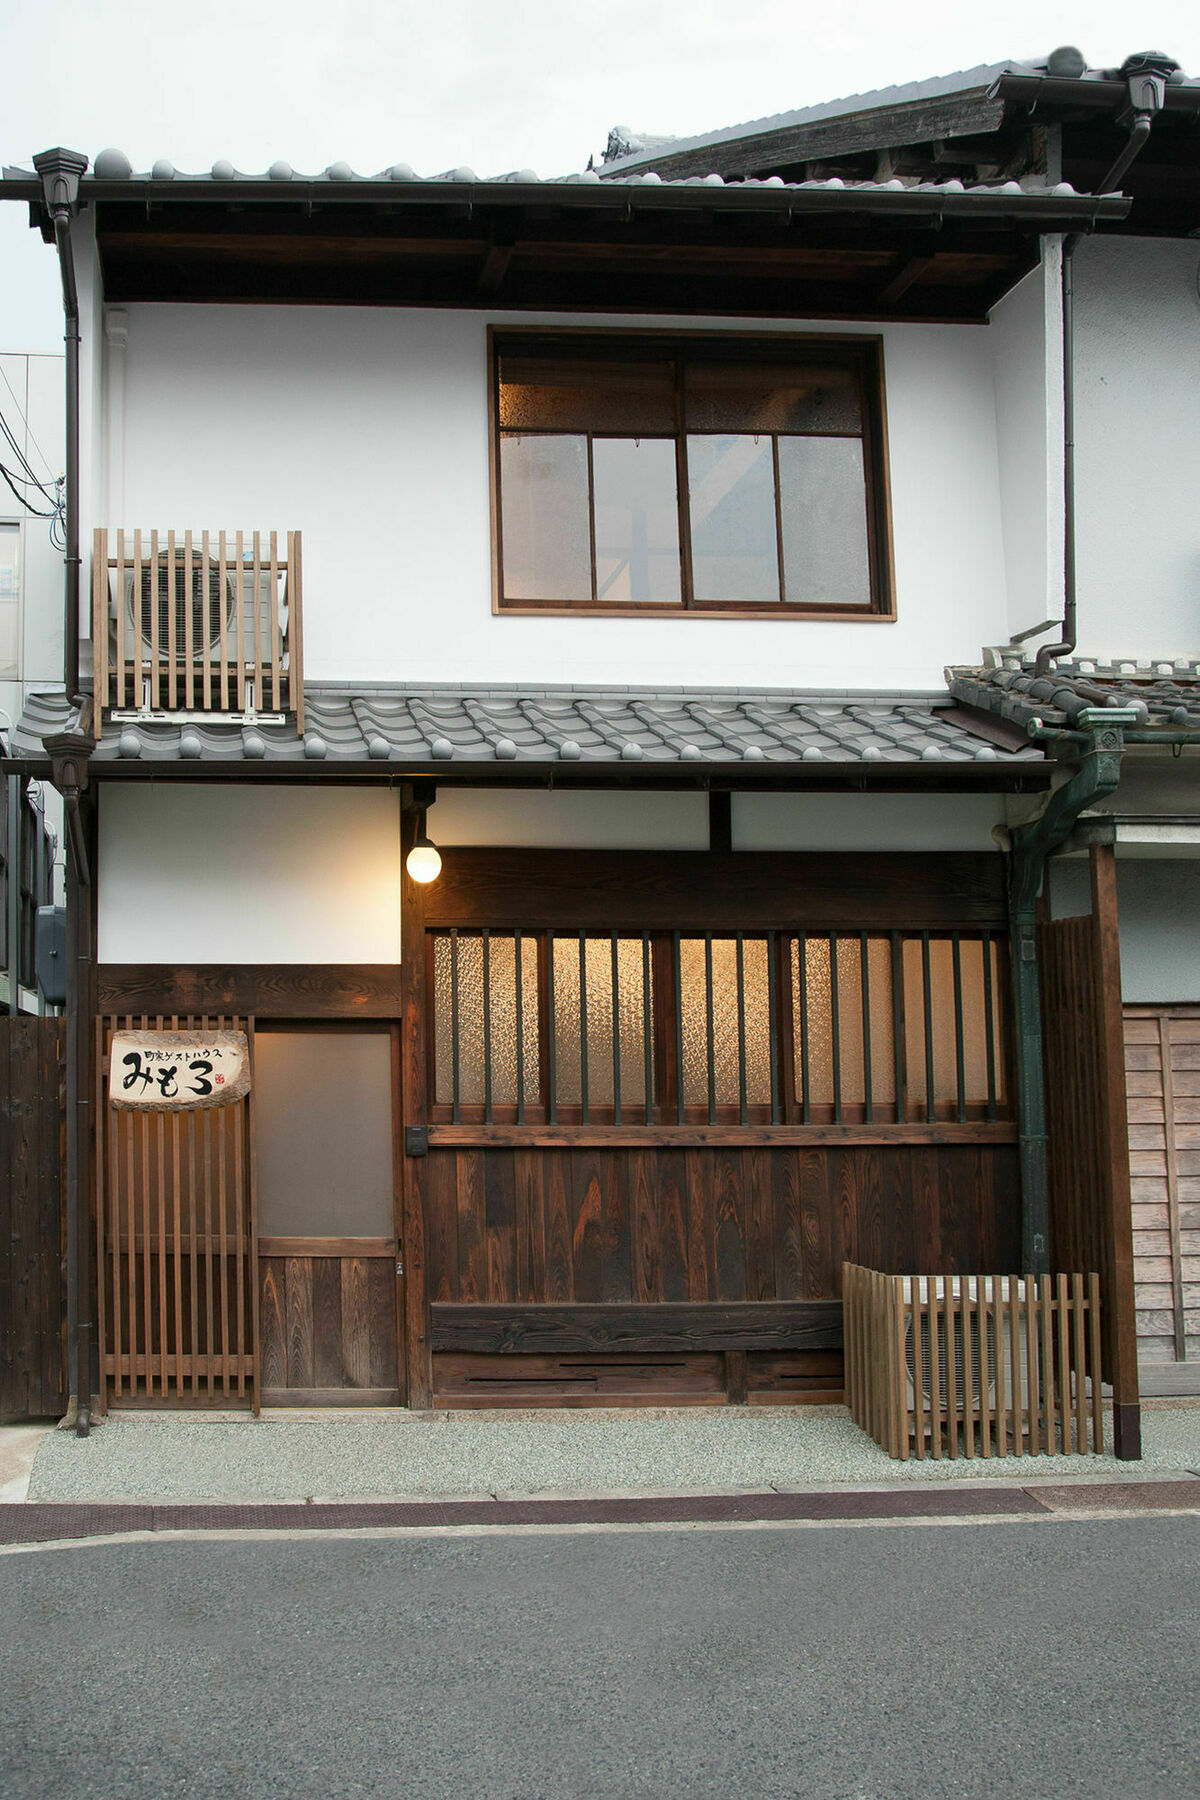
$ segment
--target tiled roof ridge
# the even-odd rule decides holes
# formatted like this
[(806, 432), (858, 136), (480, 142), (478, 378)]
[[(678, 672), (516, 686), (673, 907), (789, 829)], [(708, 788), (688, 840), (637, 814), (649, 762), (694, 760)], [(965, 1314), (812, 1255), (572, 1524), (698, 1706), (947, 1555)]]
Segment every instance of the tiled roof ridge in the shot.
[(1016, 654), (1008, 658), (1001, 653), (1000, 661), (976, 667), (951, 667), (945, 672), (950, 693), (966, 705), (996, 714), (1022, 729), (1035, 717), (1052, 726), (1076, 726), (1087, 711), (1133, 705), (1140, 725), (1200, 732), (1200, 659), (1187, 657), (1113, 658), (1076, 657), (1056, 660), (1045, 673), (1038, 673), (1035, 661)]

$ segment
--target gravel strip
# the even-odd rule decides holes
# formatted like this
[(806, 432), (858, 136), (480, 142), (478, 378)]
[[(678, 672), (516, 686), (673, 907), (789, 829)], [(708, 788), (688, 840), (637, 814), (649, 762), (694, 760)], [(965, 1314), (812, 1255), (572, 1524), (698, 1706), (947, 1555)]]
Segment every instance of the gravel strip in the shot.
[(39, 1446), (29, 1487), (30, 1500), (285, 1500), (552, 1494), (656, 1494), (947, 1481), (1058, 1479), (1079, 1475), (1110, 1481), (1148, 1473), (1200, 1471), (1200, 1410), (1159, 1410), (1143, 1413), (1143, 1461), (1121, 1464), (1109, 1455), (895, 1462), (855, 1426), (842, 1406), (747, 1409), (602, 1410), (493, 1414), (469, 1412), (416, 1415), (398, 1411), (307, 1413), (303, 1416), (112, 1415), (82, 1441), (68, 1431), (51, 1432)]

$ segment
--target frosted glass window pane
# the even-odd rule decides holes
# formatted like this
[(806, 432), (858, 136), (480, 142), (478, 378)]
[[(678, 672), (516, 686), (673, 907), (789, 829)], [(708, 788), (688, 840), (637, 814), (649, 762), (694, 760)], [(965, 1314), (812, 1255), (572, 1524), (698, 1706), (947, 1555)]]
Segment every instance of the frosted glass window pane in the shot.
[(502, 430), (542, 430), (627, 433), (631, 435), (673, 433), (675, 429), (675, 369), (671, 359), (610, 361), (580, 357), (549, 358), (501, 352), (499, 363), (499, 419)]
[[(516, 965), (515, 937), (494, 934), (488, 939), (492, 1105), (511, 1106), (517, 1104)], [(484, 941), (480, 935), (460, 934), (458, 941), (458, 1037), (460, 1106), (481, 1106), (485, 1104)], [(445, 934), (434, 939), (435, 1101), (443, 1105), (453, 1104), (453, 941)], [(539, 1056), (536, 940), (523, 936), (521, 961), (522, 1021), (525, 1102), (529, 1106), (539, 1101)]]
[(596, 438), (592, 443), (598, 599), (611, 603), (680, 603), (681, 589), (675, 444), (673, 440)]
[[(683, 1048), (683, 1085), (685, 1105), (707, 1108), (708, 1102), (708, 974), (705, 941), (685, 938), (680, 945), (680, 988)], [(712, 939), (712, 1041), (715, 1105), (736, 1106), (740, 1103), (737, 944), (733, 938)], [(769, 998), (767, 945), (764, 939), (743, 940), (744, 1023), (746, 1047), (747, 1104), (759, 1106), (770, 1104)]]
[(684, 420), (687, 430), (699, 432), (860, 432), (862, 424), (857, 372), (847, 367), (794, 367), (740, 364), (696, 364), (684, 369)]
[(780, 599), (772, 439), (763, 436), (689, 436), (687, 445), (694, 593), (698, 601), (737, 603), (772, 603)]
[[(614, 1027), (612, 944), (609, 938), (584, 939), (584, 970), (587, 998), (588, 1109), (614, 1107), (613, 1061)], [(622, 1109), (643, 1110), (645, 1106), (643, 953), (640, 937), (617, 941), (616, 1018)], [(557, 1103), (562, 1108), (582, 1105), (580, 949), (578, 938), (555, 938), (553, 948)]]
[(504, 435), (500, 440), (503, 571), (504, 596), (509, 600), (586, 601), (592, 599), (589, 502), (586, 439), (581, 436), (536, 435), (526, 436)]
[(778, 447), (785, 592), (788, 603), (821, 606), (868, 606), (871, 600), (866, 487), (862, 442), (859, 438), (782, 437)]

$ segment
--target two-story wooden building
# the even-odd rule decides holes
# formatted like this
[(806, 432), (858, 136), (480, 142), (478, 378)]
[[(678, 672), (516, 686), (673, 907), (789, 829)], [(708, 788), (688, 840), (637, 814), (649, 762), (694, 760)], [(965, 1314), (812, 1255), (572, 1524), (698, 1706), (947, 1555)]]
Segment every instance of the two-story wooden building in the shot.
[[(24, 770), (54, 770), (67, 799), (74, 915), (71, 1145), (78, 1341), (101, 1405), (339, 1402), (439, 1405), (805, 1401), (842, 1392), (841, 1262), (912, 1272), (1040, 1271), (1064, 1255), (1103, 1274), (1107, 1362), (1125, 1454), (1135, 1451), (1137, 1398), (1123, 1109), (1112, 1081), (1115, 941), (1109, 848), (1094, 849), (1095, 926), (1081, 955), (1049, 954), (1087, 1055), (1061, 1033), (1073, 1110), (1057, 1115), (1047, 1163), (1035, 902), (1043, 860), (1116, 777), (1129, 711), (1078, 706), (1067, 731), (1044, 739), (943, 680), (1060, 603), (1062, 419), (1057, 241), (1121, 221), (1126, 198), (1080, 193), (1044, 166), (1013, 180), (590, 174), (557, 181), (410, 170), (186, 174), (51, 151), (2, 183), (57, 243), (78, 310), (78, 614), (68, 573), (65, 690), (31, 699), (12, 746)], [(224, 1107), (132, 1111), (109, 1052), (116, 1033), (246, 1032), (250, 1091)]]

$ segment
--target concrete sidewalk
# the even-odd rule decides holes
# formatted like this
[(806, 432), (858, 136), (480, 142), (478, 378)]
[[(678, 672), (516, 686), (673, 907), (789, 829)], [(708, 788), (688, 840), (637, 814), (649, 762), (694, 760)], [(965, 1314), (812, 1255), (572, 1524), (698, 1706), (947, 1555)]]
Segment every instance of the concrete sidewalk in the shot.
[(844, 1407), (408, 1413), (400, 1410), (274, 1411), (256, 1419), (247, 1414), (113, 1414), (82, 1441), (67, 1431), (48, 1432), (38, 1441), (27, 1497), (32, 1501), (109, 1502), (235, 1502), (720, 1494), (955, 1482), (1112, 1481), (1151, 1476), (1189, 1476), (1200, 1471), (1200, 1407), (1161, 1405), (1143, 1411), (1143, 1460), (1119, 1464), (1112, 1455), (894, 1461), (854, 1425)]

